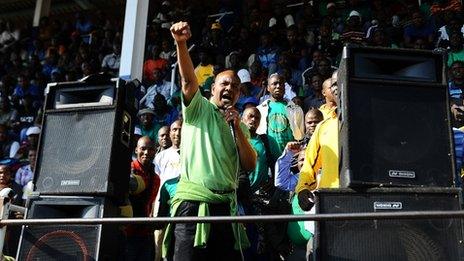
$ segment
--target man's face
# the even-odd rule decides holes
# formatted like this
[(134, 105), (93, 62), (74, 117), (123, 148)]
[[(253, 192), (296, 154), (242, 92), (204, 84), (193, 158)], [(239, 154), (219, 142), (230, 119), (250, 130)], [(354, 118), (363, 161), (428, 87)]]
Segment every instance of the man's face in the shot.
[(153, 72), (153, 76), (154, 82), (158, 82), (162, 80), (162, 71), (159, 69), (154, 69)]
[(260, 115), (259, 111), (255, 108), (248, 108), (250, 109), (246, 109), (242, 117), (242, 122), (247, 126), (250, 131), (251, 132), (255, 132), (259, 125), (261, 116)]
[(268, 90), (273, 98), (278, 101), (283, 100), (283, 98), (285, 94), (285, 83), (284, 78), (278, 75), (275, 75), (268, 79)]
[[(331, 79), (331, 89), (334, 96), (334, 97), (338, 98), (338, 82), (337, 84), (338, 78), (338, 71), (334, 71), (336, 72), (333, 72)], [(337, 103), (337, 100), (336, 101)]]
[(330, 69), (330, 65), (329, 61), (328, 61), (324, 59), (320, 60), (317, 67), (318, 71), (321, 75), (326, 75), (328, 74)]
[(32, 169), (36, 168), (35, 167), (36, 157), (37, 151), (35, 150), (29, 150), (28, 155), (28, 160), (30, 164)]
[(217, 75), (214, 83), (212, 87), (212, 101), (220, 108), (226, 108), (234, 106), (238, 99), (240, 94), (240, 81), (238, 77), (232, 71), (228, 70), (221, 73)]
[(170, 134), (169, 133), (169, 128), (164, 127), (160, 129), (158, 133), (158, 142), (161, 147), (161, 148), (165, 149), (171, 146)]
[(456, 63), (452, 65), (450, 71), (451, 69), (451, 76), (452, 80), (463, 80), (464, 78), (464, 66), (459, 63)]
[(336, 103), (336, 97), (333, 92), (332, 89), (332, 80), (330, 79), (328, 79), (324, 81), (322, 89), (322, 93), (325, 98), (327, 102)]
[(138, 161), (144, 166), (148, 166), (152, 163), (155, 156), (155, 146), (153, 142), (147, 137), (141, 137), (137, 143), (137, 145), (135, 151), (137, 158)]
[(0, 185), (10, 185), (12, 177), (9, 169), (7, 166), (1, 165), (0, 168)]
[(170, 138), (173, 144), (174, 145), (178, 147), (180, 145), (181, 139), (181, 130), (182, 124), (180, 121), (176, 121), (171, 125), (170, 130)]
[(310, 135), (312, 135), (314, 132), (317, 125), (321, 120), (322, 122), (322, 118), (318, 117), (316, 114), (312, 113), (308, 113), (305, 117), (305, 125), (306, 133)]
[(152, 126), (153, 122), (153, 115), (149, 113), (145, 113), (141, 115), (140, 116), (140, 121), (143, 127), (148, 128), (150, 128)]

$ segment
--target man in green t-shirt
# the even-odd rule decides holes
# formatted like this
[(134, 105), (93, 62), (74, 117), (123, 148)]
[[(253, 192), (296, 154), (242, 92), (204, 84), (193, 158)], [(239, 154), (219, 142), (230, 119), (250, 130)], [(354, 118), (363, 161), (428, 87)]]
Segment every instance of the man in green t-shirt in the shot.
[(288, 142), (296, 140), (298, 141), (304, 139), (304, 115), (302, 109), (291, 101), (284, 98), (285, 92), (285, 81), (282, 75), (276, 74), (271, 74), (268, 79), (268, 90), (270, 93), (270, 99), (264, 101), (257, 107), (261, 114), (261, 120), (257, 132), (259, 134), (267, 134), (268, 138), (272, 161), (275, 162), (279, 158)]
[[(237, 215), (236, 203), (237, 175), (239, 170), (250, 171), (254, 169), (256, 164), (256, 155), (249, 142), (249, 133), (246, 127), (240, 121), (239, 113), (234, 107), (239, 97), (240, 91), (239, 87), (240, 81), (236, 74), (230, 70), (219, 73), (216, 77), (211, 89), (212, 95), (210, 101), (200, 95), (198, 80), (195, 76), (193, 64), (187, 48), (187, 40), (191, 37), (190, 26), (185, 22), (178, 22), (171, 27), (171, 33), (177, 45), (177, 54), (182, 86), (182, 112), (184, 123), (182, 129), (181, 154), (181, 175), (174, 198), (172, 200), (172, 216), (183, 216)], [(249, 244), (242, 224), (223, 224), (186, 223), (182, 224), (168, 224), (163, 245), (163, 256), (177, 260), (236, 260), (240, 258), (237, 250), (245, 249)]]

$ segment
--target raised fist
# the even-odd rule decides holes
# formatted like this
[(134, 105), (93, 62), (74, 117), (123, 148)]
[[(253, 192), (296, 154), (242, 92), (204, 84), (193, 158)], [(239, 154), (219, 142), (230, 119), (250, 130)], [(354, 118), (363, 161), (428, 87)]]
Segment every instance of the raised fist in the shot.
[(191, 36), (191, 34), (190, 27), (187, 22), (178, 22), (174, 24), (173, 24), (170, 29), (172, 36), (176, 42), (184, 42), (188, 40)]

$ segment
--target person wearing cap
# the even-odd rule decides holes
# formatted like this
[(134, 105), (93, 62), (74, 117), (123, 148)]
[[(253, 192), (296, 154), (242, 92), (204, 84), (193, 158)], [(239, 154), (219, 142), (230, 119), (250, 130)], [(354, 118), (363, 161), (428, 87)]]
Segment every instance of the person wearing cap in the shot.
[(237, 74), (241, 82), (240, 87), (241, 93), (236, 105), (241, 113), (242, 112), (243, 112), (245, 108), (244, 108), (246, 103), (256, 104), (254, 105), (257, 106), (258, 102), (257, 98), (261, 89), (255, 86), (251, 83), (251, 79), (250, 74), (247, 69), (242, 69), (237, 72)]
[(143, 136), (147, 136), (154, 141), (158, 140), (157, 139), (157, 133), (159, 129), (162, 126), (157, 127), (154, 123), (154, 119), (155, 113), (152, 109), (148, 108), (140, 109), (137, 115), (139, 119), (140, 124), (135, 128), (139, 130), (140, 130), (140, 135)]
[(39, 139), (39, 134), (40, 136), (41, 131), (40, 127), (34, 126), (30, 127), (29, 127), (26, 132), (27, 139), (30, 147), (35, 148), (37, 148)]
[[(233, 107), (239, 97), (240, 91), (239, 87), (240, 81), (234, 72), (230, 70), (223, 71), (216, 76), (212, 89), (212, 97), (209, 101), (200, 95), (199, 85), (187, 47), (187, 40), (191, 38), (190, 26), (185, 22), (178, 22), (171, 27), (171, 34), (177, 45), (178, 61), (182, 84), (182, 113), (184, 122), (182, 128), (181, 159), (181, 175), (175, 195), (171, 202), (171, 216), (208, 216), (216, 215), (233, 216), (237, 215), (237, 209), (236, 190), (238, 186), (237, 181), (239, 170), (247, 171), (254, 170), (256, 163), (256, 155), (249, 142), (250, 134), (245, 125), (241, 124), (238, 111)], [(238, 251), (249, 247), (249, 242), (243, 224), (235, 223), (204, 223), (194, 224), (179, 223), (168, 224), (163, 244), (163, 256), (174, 261), (195, 260), (237, 260), (241, 257)]]
[(354, 10), (350, 12), (345, 24), (341, 35), (341, 39), (344, 44), (348, 43), (361, 44), (366, 44), (365, 33), (362, 27), (362, 19), (361, 15), (358, 11)]
[(304, 117), (303, 110), (297, 105), (296, 105), (290, 100), (284, 98), (286, 90), (285, 85), (285, 80), (280, 74), (272, 74), (268, 79), (268, 86), (267, 88), (270, 93), (270, 98), (265, 100), (257, 107), (261, 114), (261, 120), (258, 128), (256, 132), (259, 134), (268, 134), (269, 145), (273, 162), (281, 155), (287, 143), (291, 141), (304, 139)]

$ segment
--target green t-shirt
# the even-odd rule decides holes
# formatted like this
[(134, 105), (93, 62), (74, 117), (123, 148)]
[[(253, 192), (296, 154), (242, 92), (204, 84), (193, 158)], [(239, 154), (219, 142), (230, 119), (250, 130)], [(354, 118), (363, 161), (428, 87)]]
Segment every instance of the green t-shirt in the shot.
[[(182, 110), (184, 122), (182, 127), (181, 156), (181, 166), (182, 164), (181, 178), (203, 186), (211, 190), (218, 190), (223, 191), (234, 190), (237, 185), (237, 175), (239, 164), (239, 160), (235, 142), (234, 141), (228, 124), (215, 104), (210, 102), (197, 91), (193, 98), (188, 106), (182, 105)], [(247, 138), (250, 139), (250, 134), (246, 126), (242, 123), (241, 128)]]
[(449, 68), (451, 65), (454, 61), (464, 61), (464, 49), (463, 49), (458, 52), (449, 52), (448, 55), (448, 59), (447, 64)]
[(267, 132), (269, 143), (271, 153), (273, 160), (277, 160), (281, 155), (287, 143), (294, 140), (292, 131), (287, 117), (286, 106), (285, 102), (277, 102), (269, 101), (269, 108), (267, 122), (268, 123)]
[(265, 147), (263, 142), (257, 135), (253, 137), (252, 136), (250, 142), (253, 148), (257, 154), (257, 162), (255, 170), (249, 173), (249, 176), (251, 191), (254, 192), (260, 188), (263, 183), (267, 181), (269, 177), (268, 174), (268, 170), (267, 157)]

